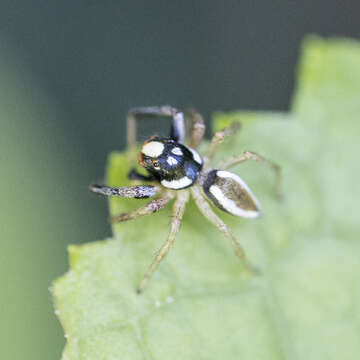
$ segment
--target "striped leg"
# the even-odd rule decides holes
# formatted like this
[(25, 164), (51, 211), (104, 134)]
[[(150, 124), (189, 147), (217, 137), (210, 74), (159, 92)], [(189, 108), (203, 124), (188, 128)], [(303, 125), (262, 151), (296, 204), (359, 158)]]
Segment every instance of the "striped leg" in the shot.
[(186, 204), (189, 198), (189, 193), (186, 189), (185, 191), (179, 191), (173, 209), (173, 213), (172, 217), (171, 222), (170, 232), (166, 241), (161, 248), (157, 254), (150, 267), (144, 276), (137, 290), (138, 294), (142, 292), (152, 275), (168, 252), (170, 248), (174, 242), (177, 234), (179, 230), (184, 212)]
[(234, 236), (230, 230), (226, 225), (213, 211), (208, 203), (201, 194), (201, 190), (199, 186), (195, 184), (191, 189), (195, 202), (198, 207), (203, 215), (221, 231), (231, 242), (235, 253), (240, 259), (248, 271), (255, 274), (259, 274), (259, 270), (252, 265), (248, 260), (243, 249)]
[(275, 184), (275, 193), (280, 199), (282, 195), (282, 182), (281, 167), (277, 164), (273, 162), (254, 152), (246, 151), (241, 154), (237, 156), (235, 156), (223, 161), (220, 165), (222, 169), (228, 169), (236, 165), (244, 162), (249, 160), (253, 160), (262, 163), (267, 166), (274, 171), (276, 177)]

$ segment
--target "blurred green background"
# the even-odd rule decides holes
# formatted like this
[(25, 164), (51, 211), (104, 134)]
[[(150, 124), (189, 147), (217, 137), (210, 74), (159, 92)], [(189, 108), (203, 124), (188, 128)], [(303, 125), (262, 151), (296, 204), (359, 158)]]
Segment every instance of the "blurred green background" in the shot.
[[(105, 201), (88, 193), (87, 186), (94, 181), (101, 181), (107, 154), (114, 149), (123, 149), (125, 141), (125, 115), (128, 107), (169, 103), (178, 107), (195, 106), (208, 118), (214, 110), (253, 109), (287, 110), (292, 90), (300, 40), (308, 33), (359, 37), (358, 17), (360, 4), (354, 1), (344, 4), (337, 1), (233, 1), (161, 2), (94, 0), (51, 2), (47, 1), (1, 0), (0, 5), (0, 158), (1, 162), (0, 243), (0, 273), (1, 285), (0, 308), (0, 359), (59, 359), (64, 343), (63, 332), (54, 313), (48, 288), (52, 280), (67, 270), (66, 244), (85, 242), (103, 238), (110, 234)], [(144, 127), (140, 136), (144, 138), (149, 134)]]

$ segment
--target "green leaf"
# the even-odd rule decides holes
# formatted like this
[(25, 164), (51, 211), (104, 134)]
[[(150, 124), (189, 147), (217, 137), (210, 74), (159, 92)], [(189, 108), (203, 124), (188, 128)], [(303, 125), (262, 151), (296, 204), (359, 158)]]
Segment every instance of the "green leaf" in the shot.
[[(360, 45), (356, 41), (309, 38), (304, 43), (297, 90), (292, 111), (288, 114), (236, 112), (215, 114), (215, 130), (238, 118), (243, 122), (242, 132), (223, 146), (214, 163), (247, 149), (255, 151), (281, 164), (284, 178), (284, 199), (278, 202), (273, 194), (274, 175), (259, 163), (249, 162), (238, 166), (234, 171), (244, 178), (262, 203), (264, 217), (259, 220), (240, 219), (221, 213), (221, 217), (228, 223), (247, 252), (249, 259), (263, 269), (263, 276), (253, 277), (245, 274), (228, 241), (203, 218), (192, 202), (188, 206), (179, 236), (169, 254), (160, 266), (142, 295), (136, 295), (135, 289), (153, 259), (154, 252), (165, 241), (169, 226), (171, 206), (155, 215), (114, 226), (114, 239), (78, 246), (70, 246), (70, 271), (54, 283), (53, 290), (57, 312), (67, 335), (63, 359), (345, 359), (360, 358), (360, 305), (359, 218), (357, 204), (359, 200), (360, 68)], [(109, 159), (107, 178), (110, 185), (125, 185), (129, 165), (126, 155), (114, 152)], [(142, 205), (142, 200), (110, 199), (110, 214), (128, 211)]]

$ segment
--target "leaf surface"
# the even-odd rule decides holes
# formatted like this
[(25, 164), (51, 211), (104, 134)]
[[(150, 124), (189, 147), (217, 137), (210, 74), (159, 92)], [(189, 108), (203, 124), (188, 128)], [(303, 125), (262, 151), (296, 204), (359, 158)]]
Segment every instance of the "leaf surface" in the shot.
[[(234, 232), (245, 249), (250, 260), (262, 268), (263, 275), (255, 277), (245, 274), (228, 241), (205, 220), (192, 202), (188, 205), (179, 236), (142, 295), (136, 295), (135, 289), (153, 259), (154, 253), (165, 241), (169, 227), (171, 205), (157, 214), (113, 226), (114, 239), (70, 247), (70, 271), (53, 284), (55, 306), (68, 338), (63, 359), (300, 359), (354, 359), (360, 356), (360, 297), (359, 226), (357, 204), (359, 197), (360, 72), (360, 44), (352, 40), (308, 38), (304, 43), (297, 88), (291, 113), (250, 112), (216, 113), (214, 129), (222, 128), (238, 118), (244, 124), (241, 132), (222, 146), (214, 162), (214, 166), (231, 155), (239, 154), (244, 150), (253, 150), (279, 163), (283, 170), (283, 201), (277, 201), (273, 193), (274, 177), (270, 170), (258, 163), (250, 162), (237, 166), (234, 171), (246, 181), (262, 204), (264, 217), (259, 220), (242, 219), (217, 211)], [(107, 178), (109, 185), (118, 186), (127, 184), (126, 176), (129, 166), (126, 155), (114, 153), (109, 156)], [(111, 215), (138, 208), (145, 200), (113, 199), (109, 201)]]

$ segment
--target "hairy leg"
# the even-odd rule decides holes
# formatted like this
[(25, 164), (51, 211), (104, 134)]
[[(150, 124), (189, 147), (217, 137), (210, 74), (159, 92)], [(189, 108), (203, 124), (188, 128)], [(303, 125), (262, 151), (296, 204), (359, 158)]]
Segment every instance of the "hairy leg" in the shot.
[(144, 198), (154, 197), (161, 189), (160, 187), (148, 185), (143, 185), (124, 187), (111, 187), (103, 185), (91, 185), (89, 189), (93, 192), (101, 194), (107, 196), (114, 196), (126, 198), (135, 198), (139, 199)]
[(235, 253), (240, 259), (244, 265), (246, 269), (252, 273), (257, 273), (259, 272), (248, 260), (243, 249), (234, 236), (230, 230), (222, 220), (214, 213), (209, 204), (204, 198), (201, 192), (201, 188), (197, 185), (194, 185), (191, 189), (195, 202), (202, 214), (214, 225), (223, 233), (225, 237), (231, 241)]
[(223, 161), (220, 165), (222, 169), (228, 169), (236, 165), (244, 162), (249, 160), (253, 160), (262, 163), (267, 166), (274, 171), (276, 177), (275, 186), (275, 191), (278, 197), (281, 197), (282, 193), (282, 184), (281, 167), (273, 161), (269, 160), (258, 154), (250, 151), (246, 151), (241, 154), (237, 156), (235, 156)]
[(137, 290), (138, 294), (142, 292), (152, 275), (168, 252), (170, 248), (174, 242), (177, 234), (179, 230), (184, 212), (186, 204), (189, 198), (189, 193), (187, 189), (183, 191), (178, 191), (177, 198), (174, 205), (169, 234), (167, 239), (157, 254), (150, 267), (144, 276)]
[(172, 192), (166, 192), (164, 195), (159, 198), (153, 200), (147, 204), (141, 207), (134, 211), (127, 213), (123, 213), (119, 215), (115, 216), (111, 219), (113, 223), (115, 223), (127, 221), (142, 217), (158, 211), (162, 209), (167, 205), (170, 200), (174, 198), (174, 196)]
[(134, 168), (133, 168), (129, 171), (128, 176), (129, 180), (136, 180), (144, 182), (149, 182), (156, 181), (155, 177), (151, 175), (144, 175), (140, 173)]
[(239, 131), (242, 125), (238, 122), (234, 122), (233, 124), (226, 128), (215, 133), (209, 145), (204, 157), (204, 163), (207, 164), (213, 158), (221, 144), (223, 143), (225, 139)]
[(205, 130), (205, 124), (202, 115), (193, 109), (190, 109), (187, 115), (190, 117), (191, 121), (191, 136), (189, 142), (189, 146), (194, 149), (198, 147), (202, 141), (204, 136)]

